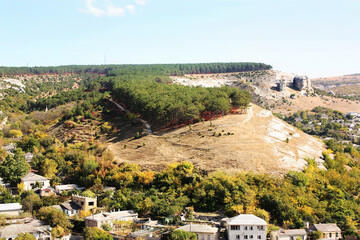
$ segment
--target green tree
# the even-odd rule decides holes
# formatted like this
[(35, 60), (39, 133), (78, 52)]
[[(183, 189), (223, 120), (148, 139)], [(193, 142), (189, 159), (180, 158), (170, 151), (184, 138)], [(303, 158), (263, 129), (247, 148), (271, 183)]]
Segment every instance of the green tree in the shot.
[(47, 178), (51, 178), (55, 176), (55, 174), (57, 171), (58, 164), (53, 160), (49, 159), (45, 159), (41, 167), (41, 174), (45, 176)]
[(197, 235), (194, 233), (181, 230), (176, 230), (172, 232), (171, 233), (169, 239), (172, 240), (197, 240)]
[(111, 226), (107, 223), (105, 223), (101, 225), (101, 227), (103, 230), (108, 232), (112, 230)]
[(39, 195), (36, 194), (32, 192), (21, 201), (22, 204), (24, 209), (30, 212), (31, 212), (38, 209), (42, 206), (42, 202), (39, 196)]
[(52, 207), (43, 207), (41, 208), (40, 208), (37, 214), (37, 217), (41, 220), (53, 227), (59, 226), (63, 228), (68, 232), (71, 227), (72, 229), (72, 225), (69, 221), (65, 213), (60, 210), (56, 209)]
[(309, 236), (311, 240), (317, 240), (321, 238), (322, 238), (323, 233), (320, 231), (313, 231), (311, 232), (310, 232)]
[(36, 239), (32, 234), (28, 233), (21, 233), (14, 239), (17, 240), (36, 240)]
[(24, 135), (23, 134), (21, 131), (22, 130), (11, 129), (10, 131), (9, 129), (8, 136), (11, 138), (18, 138)]
[(4, 182), (8, 182), (12, 184), (13, 186), (17, 186), (15, 185), (20, 182), (21, 177), (25, 176), (29, 171), (29, 164), (27, 163), (23, 154), (23, 152), (16, 150), (14, 156), (10, 155), (8, 155), (5, 159), (4, 163), (0, 166), (0, 176), (3, 178)]
[(90, 190), (88, 189), (81, 193), (81, 195), (85, 197), (95, 198), (96, 196), (96, 194)]
[(84, 236), (85, 240), (111, 240), (113, 239), (111, 235), (105, 231), (101, 229), (93, 227), (86, 227), (84, 231)]

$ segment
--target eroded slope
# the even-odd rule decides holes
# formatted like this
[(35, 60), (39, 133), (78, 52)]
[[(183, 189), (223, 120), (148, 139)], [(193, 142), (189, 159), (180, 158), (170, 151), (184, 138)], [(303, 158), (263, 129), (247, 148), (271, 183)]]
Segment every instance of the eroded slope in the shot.
[(108, 146), (115, 156), (116, 161), (125, 161), (138, 164), (145, 168), (156, 169), (164, 168), (170, 162), (187, 160), (192, 162), (198, 167), (207, 171), (213, 171), (219, 169), (232, 171), (237, 170), (272, 173), (284, 173), (290, 170), (301, 170), (307, 162), (303, 159), (308, 157), (315, 158), (321, 163), (320, 157), (324, 147), (321, 141), (304, 133), (273, 116), (271, 112), (254, 105), (246, 115), (231, 115), (209, 122), (195, 124), (191, 127), (187, 126), (169, 132), (143, 137), (139, 139), (132, 138), (116, 142), (109, 141)]

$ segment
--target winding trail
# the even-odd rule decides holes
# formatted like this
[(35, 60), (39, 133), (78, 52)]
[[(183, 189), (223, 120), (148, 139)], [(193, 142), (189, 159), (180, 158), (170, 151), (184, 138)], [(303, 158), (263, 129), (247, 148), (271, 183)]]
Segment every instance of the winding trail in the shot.
[[(153, 133), (151, 129), (151, 125), (146, 121), (138, 117), (138, 120), (144, 124), (147, 130), (148, 134), (153, 135)], [(108, 100), (110, 101), (116, 105), (119, 109), (129, 114), (130, 113), (131, 113), (130, 111), (126, 109), (116, 102), (111, 98)]]
[(254, 112), (253, 113), (253, 108), (251, 105), (248, 109), (246, 117), (242, 120), (242, 121), (231, 124), (227, 124), (217, 125), (220, 127), (228, 126), (232, 126), (242, 124), (247, 122), (252, 119)]

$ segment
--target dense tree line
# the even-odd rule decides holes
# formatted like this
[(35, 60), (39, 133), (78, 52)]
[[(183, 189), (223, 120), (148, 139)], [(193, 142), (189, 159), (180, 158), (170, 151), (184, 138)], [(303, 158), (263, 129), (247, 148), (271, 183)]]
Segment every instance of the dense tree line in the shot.
[(113, 78), (114, 83), (112, 89), (113, 97), (123, 103), (130, 110), (141, 115), (141, 116), (155, 124), (162, 125), (172, 123), (184, 122), (196, 120), (201, 120), (201, 113), (208, 111), (217, 114), (225, 114), (229, 112), (232, 107), (246, 107), (249, 103), (251, 99), (251, 95), (247, 92), (239, 89), (228, 87), (214, 88), (192, 87), (173, 84), (169, 84), (159, 83), (151, 79), (141, 80), (125, 79), (121, 78)]
[(236, 72), (260, 70), (268, 70), (272, 68), (272, 66), (261, 63), (256, 63), (247, 62), (243, 63), (216, 63), (182, 64), (150, 64), (128, 65), (72, 65), (52, 67), (0, 67), (0, 75), (27, 74), (41, 74), (54, 73), (58, 74), (71, 73), (78, 73), (76, 74), (85, 73), (110, 74), (110, 75), (129, 74), (148, 73), (166, 75), (180, 75), (194, 73), (221, 73)]
[(36, 110), (45, 110), (46, 106), (49, 109), (62, 105), (69, 102), (76, 101), (86, 100), (97, 99), (101, 98), (103, 95), (102, 93), (95, 91), (90, 92), (86, 92), (83, 88), (79, 89), (78, 89), (59, 93), (53, 96), (46, 98), (37, 99), (36, 101), (32, 100), (28, 100), (26, 103), (22, 105), (21, 110), (27, 112), (32, 112)]

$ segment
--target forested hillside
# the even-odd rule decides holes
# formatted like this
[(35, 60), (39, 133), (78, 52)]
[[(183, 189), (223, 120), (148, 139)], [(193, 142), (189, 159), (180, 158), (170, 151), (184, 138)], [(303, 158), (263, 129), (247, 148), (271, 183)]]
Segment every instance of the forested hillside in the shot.
[[(59, 74), (68, 72), (77, 74), (79, 79), (77, 82), (79, 89), (66, 92), (58, 91), (54, 96), (33, 100), (30, 96), (51, 90), (63, 83), (60, 81), (53, 85), (49, 82), (38, 84), (31, 80), (29, 85), (30, 89), (26, 103), (18, 108), (26, 112), (55, 107), (70, 101), (77, 101), (85, 99), (86, 92), (104, 89), (111, 91), (112, 97), (131, 111), (140, 115), (145, 119), (160, 127), (181, 123), (188, 123), (202, 120), (204, 112), (211, 115), (227, 114), (233, 108), (246, 107), (251, 99), (251, 95), (247, 92), (239, 89), (227, 87), (217, 88), (201, 88), (187, 87), (169, 83), (168, 75), (179, 75), (191, 73), (213, 73), (236, 72), (255, 70), (271, 69), (270, 65), (259, 63), (206, 63), (202, 64), (166, 64), (144, 65), (114, 65), (92, 66), (70, 66), (23, 68), (0, 68), (3, 74), (25, 74), (30, 73), (41, 74), (46, 73)], [(101, 75), (94, 76), (88, 73), (97, 73)], [(12, 105), (19, 105), (19, 101), (15, 101)], [(108, 74), (102, 77), (101, 74)]]
[(219, 73), (236, 72), (260, 70), (268, 70), (272, 68), (272, 66), (261, 63), (210, 63), (188, 64), (153, 64), (145, 65), (147, 64), (139, 65), (73, 65), (53, 67), (0, 67), (0, 75), (27, 74), (39, 74), (54, 73), (58, 74), (69, 73), (94, 73), (115, 75), (132, 74), (138, 75), (140, 73), (167, 75), (179, 75), (193, 73)]
[(216, 114), (225, 114), (229, 112), (232, 107), (245, 107), (250, 103), (251, 97), (249, 93), (239, 89), (227, 87), (217, 88), (188, 87), (180, 85), (159, 83), (151, 79), (145, 80), (136, 80), (117, 78), (113, 78), (113, 97), (117, 99), (128, 107), (132, 112), (140, 113), (142, 117), (158, 125), (175, 124), (179, 122), (197, 121), (202, 119), (201, 114), (207, 111)]
[[(51, 179), (52, 186), (59, 184), (76, 183), (88, 189), (83, 193), (98, 197), (98, 206), (107, 210), (120, 209), (132, 209), (141, 216), (161, 219), (182, 211), (187, 207), (193, 207), (197, 211), (219, 211), (231, 217), (239, 213), (253, 213), (265, 219), (268, 223), (287, 228), (301, 228), (306, 220), (311, 223), (334, 222), (340, 226), (345, 236), (358, 236), (356, 231), (359, 226), (360, 216), (359, 186), (360, 180), (360, 151), (351, 144), (342, 145), (332, 140), (326, 142), (328, 149), (323, 155), (325, 169), (319, 168), (313, 159), (307, 159), (307, 165), (303, 171), (291, 171), (281, 176), (248, 172), (231, 173), (227, 171), (207, 172), (186, 161), (170, 164), (164, 169), (157, 171), (146, 170), (135, 164), (114, 161), (114, 156), (102, 141), (110, 136), (128, 137), (129, 141), (142, 140), (140, 136), (122, 136), (122, 129), (137, 126), (134, 122), (118, 114), (111, 108), (112, 104), (106, 100), (112, 97), (129, 109), (154, 124), (163, 125), (201, 120), (203, 112), (222, 115), (234, 107), (247, 107), (252, 96), (247, 92), (229, 87), (214, 88), (188, 87), (168, 83), (168, 75), (185, 73), (235, 71), (270, 69), (269, 65), (244, 63), (230, 64), (134, 65), (108, 66), (71, 66), (48, 68), (1, 68), (2, 74), (55, 73), (76, 72), (81, 73), (78, 82), (80, 88), (62, 92), (63, 86), (61, 82), (48, 83), (42, 85), (32, 82), (33, 88), (54, 89), (59, 92), (51, 96), (40, 97), (40, 91), (33, 94), (17, 92), (10, 89), (9, 94), (0, 101), (0, 107), (7, 119), (1, 132), (0, 145), (16, 144), (17, 148), (10, 155), (4, 150), (0, 150), (0, 176), (15, 187), (30, 167), (38, 173)], [(24, 210), (41, 214), (45, 207), (58, 204), (72, 193), (64, 193), (59, 197), (40, 197), (32, 191), (24, 192), (20, 189), (19, 194), (13, 196), (8, 189), (2, 188), (0, 192), (0, 203), (20, 202), (25, 206), (32, 204), (32, 210), (28, 207)], [(205, 130), (206, 134), (195, 129), (197, 137), (213, 143), (218, 138), (238, 140), (238, 135), (210, 122)], [(122, 145), (122, 149), (135, 153), (148, 147), (144, 141), (136, 147)], [(292, 143), (291, 137), (297, 138), (293, 132), (282, 132), (286, 137), (281, 143), (289, 147)], [(34, 156), (31, 162), (27, 163), (24, 156), (24, 152), (32, 152)], [(211, 149), (198, 148), (208, 161)], [(112, 194), (103, 190), (105, 186), (115, 187), (116, 191)], [(221, 166), (229, 169), (233, 167), (233, 160)], [(85, 77), (84, 72), (100, 73), (92, 77)], [(250, 129), (248, 135), (259, 129)], [(259, 144), (254, 138), (251, 144)], [(52, 108), (45, 113), (45, 107)], [(81, 221), (79, 217), (73, 221)], [(251, 117), (246, 120), (251, 123)], [(212, 156), (216, 159), (220, 156)]]

